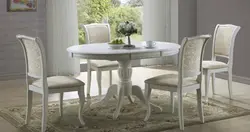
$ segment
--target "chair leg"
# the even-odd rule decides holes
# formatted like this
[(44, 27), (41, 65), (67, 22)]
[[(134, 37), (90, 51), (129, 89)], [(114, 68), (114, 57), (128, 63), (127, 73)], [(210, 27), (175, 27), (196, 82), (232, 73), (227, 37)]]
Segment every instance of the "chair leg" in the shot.
[(99, 96), (103, 95), (102, 94), (101, 82), (102, 80), (102, 71), (98, 70), (96, 71), (97, 75), (97, 79), (98, 87)]
[(81, 124), (81, 125), (85, 125), (85, 123), (82, 117), (83, 109), (85, 101), (84, 86), (83, 86), (79, 89), (78, 93), (79, 97), (79, 106), (78, 117)]
[(60, 93), (60, 106), (59, 110), (61, 118), (63, 115), (63, 99), (64, 93), (62, 93), (64, 92)]
[(214, 96), (215, 93), (215, 73), (212, 73), (212, 90)]
[(208, 97), (209, 89), (210, 77), (210, 73), (207, 71), (205, 74), (205, 102), (208, 102)]
[(183, 100), (182, 102), (183, 98), (182, 92), (178, 92), (178, 110), (179, 122), (179, 126), (181, 130), (184, 130), (184, 124), (183, 109)]
[(201, 122), (204, 123), (204, 118), (203, 109), (202, 96), (201, 89), (197, 89), (196, 92), (197, 90), (197, 102), (198, 110)]
[[(109, 80), (110, 82), (109, 83), (111, 87), (112, 84), (112, 70), (109, 70)], [(115, 95), (112, 97), (115, 99), (117, 99), (117, 96)]]
[(144, 121), (147, 121), (149, 118), (151, 114), (150, 98), (151, 94), (151, 90), (152, 90), (147, 83), (146, 85), (145, 83), (145, 94), (144, 92), (145, 99), (145, 103), (147, 106), (147, 111), (146, 115), (144, 119)]
[(47, 121), (48, 107), (48, 94), (45, 93), (41, 96), (43, 96), (42, 99), (42, 105), (43, 103), (42, 112), (42, 123), (41, 132), (46, 132), (47, 125)]
[(172, 113), (176, 112), (175, 111), (175, 107), (174, 100), (175, 102), (174, 97), (174, 92), (170, 92), (171, 96), (171, 103)]
[(27, 91), (27, 97), (28, 95), (27, 100), (27, 106), (26, 117), (25, 124), (29, 124), (31, 115), (32, 107), (33, 93), (32, 91), (28, 90)]
[(90, 95), (91, 81), (91, 73), (92, 73), (90, 64), (88, 64), (87, 73), (87, 95)]
[(119, 91), (118, 100), (116, 105), (116, 109), (114, 113), (113, 114), (113, 120), (116, 120), (118, 117), (120, 113), (120, 110), (122, 106), (124, 99), (124, 93), (125, 87), (123, 86), (121, 87), (119, 87)]
[(112, 70), (110, 70), (109, 73), (110, 74), (109, 77), (109, 83), (111, 87), (112, 84)]
[(228, 86), (229, 94), (229, 98), (232, 99), (232, 69), (229, 69), (228, 72)]

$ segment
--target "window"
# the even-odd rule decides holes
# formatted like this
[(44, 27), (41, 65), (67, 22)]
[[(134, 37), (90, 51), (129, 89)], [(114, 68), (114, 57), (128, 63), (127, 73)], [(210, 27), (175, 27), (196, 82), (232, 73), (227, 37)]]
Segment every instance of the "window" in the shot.
[[(111, 38), (114, 39), (120, 36), (117, 34), (116, 29), (119, 23), (127, 21), (131, 21), (135, 23), (136, 24), (138, 29), (138, 33), (131, 36), (132, 42), (141, 41), (142, 39), (142, 29), (143, 1), (141, 0), (77, 0), (78, 12), (78, 19), (79, 25), (83, 24), (98, 23), (107, 22), (110, 24), (111, 32)], [(79, 44), (85, 44), (85, 34), (82, 28), (80, 26), (79, 28)], [(87, 62), (83, 60), (82, 59), (81, 63)], [(123, 36), (124, 42), (126, 42), (126, 40)]]
[[(127, 21), (131, 21), (135, 23), (136, 23), (138, 29), (138, 33), (133, 35), (132, 37), (135, 41), (138, 40), (138, 41), (142, 40), (142, 22), (143, 4), (142, 0), (79, 0), (77, 1), (78, 7), (78, 17), (79, 25), (82, 24), (98, 23), (107, 22), (110, 24), (111, 29), (111, 33), (112, 39), (117, 38), (118, 36), (116, 29), (119, 23)], [(85, 43), (84, 35), (84, 31), (79, 26), (79, 41), (80, 45)]]

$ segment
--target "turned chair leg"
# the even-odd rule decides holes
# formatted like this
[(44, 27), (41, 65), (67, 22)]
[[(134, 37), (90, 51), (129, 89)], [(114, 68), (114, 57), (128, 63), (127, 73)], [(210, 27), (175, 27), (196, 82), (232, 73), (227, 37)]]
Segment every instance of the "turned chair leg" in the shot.
[(178, 92), (178, 110), (179, 122), (179, 126), (181, 130), (184, 130), (184, 124), (183, 109), (183, 96), (181, 92)]
[(110, 70), (109, 73), (109, 83), (111, 87), (112, 84), (112, 70)]
[(214, 96), (215, 93), (215, 73), (212, 73), (212, 90)]
[(42, 110), (42, 125), (41, 132), (46, 132), (47, 125), (47, 121), (48, 109), (48, 95), (44, 93), (42, 96), (43, 96), (42, 99), (43, 97), (42, 102), (42, 107), (43, 105)]
[(174, 100), (175, 102), (174, 97), (174, 92), (170, 92), (171, 96), (171, 103), (172, 113), (176, 112), (175, 111), (175, 104)]
[(145, 94), (144, 92), (145, 99), (145, 103), (147, 106), (147, 111), (146, 115), (144, 119), (144, 121), (147, 121), (149, 118), (151, 114), (150, 98), (151, 94), (151, 90), (152, 90), (147, 83), (146, 85), (145, 83)]
[(197, 102), (198, 110), (201, 122), (204, 123), (204, 118), (203, 109), (202, 96), (201, 89), (197, 89), (196, 92), (197, 90)]
[(63, 99), (64, 93), (62, 93), (64, 92), (60, 93), (60, 102), (59, 106), (60, 106), (59, 110), (61, 118), (63, 115)]
[(98, 70), (95, 72), (97, 73), (97, 77), (98, 89), (99, 96), (103, 95), (102, 94), (102, 87), (101, 86), (102, 82), (101, 84), (102, 78), (102, 71)]
[(228, 86), (229, 94), (229, 98), (232, 99), (232, 69), (229, 69), (228, 72)]
[(27, 97), (28, 95), (27, 100), (27, 104), (26, 117), (25, 124), (29, 124), (31, 115), (32, 107), (33, 93), (32, 91), (28, 90), (27, 91)]
[(83, 86), (79, 89), (78, 93), (79, 97), (79, 106), (78, 117), (81, 124), (81, 125), (85, 125), (85, 123), (82, 116), (83, 110), (84, 105), (85, 101), (84, 86)]
[(87, 95), (90, 95), (91, 81), (91, 74), (92, 72), (90, 64), (88, 62), (87, 73)]
[(208, 98), (209, 88), (210, 78), (210, 74), (207, 70), (205, 73), (205, 102), (208, 102)]

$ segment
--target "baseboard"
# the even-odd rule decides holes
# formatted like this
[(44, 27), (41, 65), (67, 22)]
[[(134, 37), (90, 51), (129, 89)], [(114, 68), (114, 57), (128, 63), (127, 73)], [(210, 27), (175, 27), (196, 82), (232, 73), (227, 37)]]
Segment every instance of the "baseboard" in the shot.
[[(246, 84), (250, 85), (250, 78), (244, 77), (233, 75), (232, 79), (233, 79), (234, 82), (237, 82)], [(227, 80), (228, 78), (228, 74), (226, 73), (218, 73), (217, 72), (216, 77)]]
[(15, 73), (11, 74), (1, 74), (0, 77), (0, 81), (11, 80), (20, 79), (25, 78), (25, 73)]

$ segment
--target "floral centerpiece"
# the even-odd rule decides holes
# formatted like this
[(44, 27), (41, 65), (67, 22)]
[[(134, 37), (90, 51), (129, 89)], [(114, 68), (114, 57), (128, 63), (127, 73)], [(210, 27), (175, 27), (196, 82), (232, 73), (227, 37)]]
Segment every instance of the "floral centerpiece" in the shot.
[(117, 32), (127, 37), (128, 37), (128, 45), (125, 45), (124, 48), (135, 48), (135, 46), (133, 45), (131, 45), (131, 41), (130, 36), (133, 34), (137, 33), (137, 29), (135, 23), (127, 21), (122, 23), (121, 23), (118, 25)]

